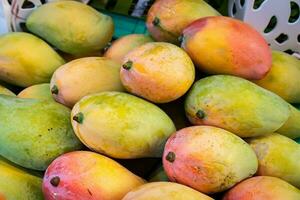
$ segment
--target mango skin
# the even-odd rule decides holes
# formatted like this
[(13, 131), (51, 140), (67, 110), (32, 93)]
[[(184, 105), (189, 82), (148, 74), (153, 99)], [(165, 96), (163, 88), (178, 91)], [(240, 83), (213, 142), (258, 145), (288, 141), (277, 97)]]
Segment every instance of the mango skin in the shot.
[(41, 84), (33, 85), (31, 86), (26, 88), (20, 92), (17, 96), (17, 97), (22, 98), (39, 99), (43, 100), (47, 100), (54, 101), (54, 100), (50, 91), (50, 84), (48, 83), (43, 83), (45, 84)]
[(185, 199), (192, 200), (213, 200), (212, 198), (193, 189), (183, 185), (175, 183), (169, 182), (156, 182), (152, 183), (148, 183), (138, 187), (126, 194), (126, 196), (121, 200), (176, 200), (181, 200)]
[(201, 79), (195, 83), (187, 96), (185, 103), (185, 108), (186, 114), (193, 125), (209, 125), (219, 127), (227, 130), (241, 137), (252, 137), (272, 133), (279, 129), (288, 119), (290, 115), (290, 111), (289, 104), (275, 94), (264, 89), (247, 80), (241, 78), (228, 75), (216, 75)]
[(267, 75), (262, 79), (253, 82), (260, 86), (275, 93), (280, 96), (285, 100), (290, 103), (300, 103), (300, 87), (299, 89), (300, 81), (300, 61), (295, 57), (283, 52), (277, 51), (272, 51), (272, 65), (271, 69)]
[(102, 49), (111, 40), (114, 29), (112, 18), (97, 11), (91, 7), (79, 2), (73, 1), (59, 1), (45, 4), (34, 10), (27, 19), (26, 26), (30, 31), (44, 39), (57, 48), (64, 52), (77, 55), (80, 54), (87, 54)]
[(299, 137), (300, 137), (300, 112), (298, 109), (291, 105), (289, 105), (290, 111), (290, 115), (288, 119), (284, 124), (284, 125), (279, 128), (276, 132), (287, 137), (292, 138), (290, 139), (295, 139)]
[[(136, 48), (128, 53), (123, 60), (123, 67), (121, 68), (120, 75), (122, 83), (129, 92), (144, 98), (155, 103), (166, 103), (175, 100), (184, 95), (191, 86), (195, 78), (195, 69), (193, 63), (187, 54), (181, 49), (175, 45), (163, 42), (151, 42), (153, 43), (148, 43)], [(127, 62), (132, 62), (130, 69), (126, 68)]]
[[(46, 200), (76, 200), (74, 199), (87, 200), (93, 199), (102, 200), (121, 200), (126, 193), (135, 188), (145, 183), (145, 181), (132, 173), (110, 158), (92, 152), (84, 151), (76, 151), (74, 152), (68, 153), (61, 156), (54, 160), (48, 168), (45, 174), (43, 182), (43, 192)], [(56, 187), (49, 182), (55, 177), (60, 177)]]
[(211, 194), (224, 191), (230, 188), (242, 180), (255, 174), (258, 166), (258, 162), (255, 153), (247, 143), (237, 136), (223, 129), (210, 126), (192, 126), (178, 131), (169, 138), (165, 146), (163, 157), (163, 165), (166, 173), (171, 181), (174, 181), (186, 185), (206, 194)]
[(8, 95), (12, 96), (16, 96), (13, 92), (1, 85), (0, 86), (0, 94)]
[[(95, 151), (108, 156), (115, 158), (127, 159), (149, 157), (161, 157), (166, 140), (170, 135), (176, 131), (175, 127), (171, 119), (160, 109), (156, 106), (144, 100), (129, 94), (118, 92), (103, 92), (84, 97), (73, 107), (71, 115), (73, 128), (77, 136), (86, 146)], [(73, 119), (81, 112), (81, 123)]]
[(224, 196), (223, 200), (296, 200), (300, 199), (300, 191), (296, 188), (288, 183), (280, 179), (275, 177), (263, 176), (258, 176), (246, 180), (240, 183), (234, 187)]
[(274, 133), (269, 135), (249, 139), (248, 142), (253, 149), (256, 153), (258, 159), (259, 165), (257, 175), (277, 177), (282, 179), (288, 182), (296, 187), (300, 188), (300, 173), (298, 169), (300, 168), (300, 162), (298, 158), (300, 154), (300, 147), (298, 143), (293, 140), (279, 134)]
[(252, 80), (259, 80), (266, 76), (271, 67), (272, 60), (271, 51), (266, 41), (261, 34), (249, 25), (236, 19), (220, 16), (215, 17), (209, 17), (198, 19), (185, 28), (183, 32), (183, 40), (181, 46), (189, 55), (195, 64), (200, 70), (210, 74), (225, 74), (237, 76)]
[[(110, 59), (103, 57), (87, 57), (85, 58), (77, 59), (70, 62), (62, 66), (55, 71), (51, 79), (50, 86), (52, 93), (54, 99), (58, 102), (72, 108), (81, 98), (87, 95), (100, 92), (107, 91), (124, 91), (119, 75), (121, 65), (114, 61)], [(54, 87), (58, 89), (57, 93), (53, 92)]]
[(81, 149), (82, 145), (73, 132), (70, 121), (70, 110), (59, 103), (42, 100), (30, 99), (23, 99), (4, 95), (0, 95), (0, 116), (2, 120), (0, 122), (0, 155), (13, 162), (23, 167), (38, 170), (45, 170), (50, 163), (57, 157), (63, 153), (79, 149)]
[(169, 181), (168, 177), (165, 172), (163, 168), (163, 166), (161, 166), (155, 170), (150, 176), (149, 178), (149, 182), (163, 182), (161, 181), (165, 182)]
[[(168, 42), (176, 44), (180, 44), (178, 39), (182, 32), (185, 27), (196, 19), (209, 16), (216, 16), (220, 15), (217, 11), (204, 1), (202, 0), (194, 1), (196, 0), (159, 0), (154, 3), (148, 12), (146, 24), (148, 29), (152, 36), (156, 41)], [(160, 21), (157, 24), (153, 23), (156, 18)]]
[(112, 44), (107, 50), (104, 54), (104, 57), (110, 58), (110, 59), (114, 60), (119, 63), (122, 63), (125, 56), (128, 53), (135, 48), (140, 46), (149, 42), (154, 42), (154, 40), (149, 36), (142, 34), (129, 34), (118, 39), (112, 43)]
[(8, 83), (23, 87), (27, 87), (36, 84), (49, 82), (54, 70), (66, 62), (47, 44), (47, 43), (35, 36), (27, 33), (21, 32), (13, 32), (15, 33), (10, 33), (0, 36), (0, 79)]
[(32, 175), (20, 168), (12, 164), (5, 159), (0, 156), (0, 199), (3, 200), (43, 200), (42, 187), (42, 179), (36, 176)]

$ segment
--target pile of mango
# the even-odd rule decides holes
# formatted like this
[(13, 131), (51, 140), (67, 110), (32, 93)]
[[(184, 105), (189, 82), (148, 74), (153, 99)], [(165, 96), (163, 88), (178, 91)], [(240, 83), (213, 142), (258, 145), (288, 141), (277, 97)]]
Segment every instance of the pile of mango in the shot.
[[(82, 3), (67, 0), (48, 3), (37, 8), (27, 17), (26, 25), (28, 32), (14, 32), (0, 36), (0, 100), (0, 200), (7, 200), (213, 200), (300, 200), (300, 145), (294, 140), (300, 137), (300, 111), (294, 106), (300, 102), (300, 61), (286, 53), (271, 50), (262, 35), (249, 25), (241, 21), (221, 15), (203, 0), (158, 0), (150, 7), (146, 23), (150, 35), (131, 34), (111, 42), (114, 31), (113, 19)], [(17, 96), (8, 88), (23, 88)]]

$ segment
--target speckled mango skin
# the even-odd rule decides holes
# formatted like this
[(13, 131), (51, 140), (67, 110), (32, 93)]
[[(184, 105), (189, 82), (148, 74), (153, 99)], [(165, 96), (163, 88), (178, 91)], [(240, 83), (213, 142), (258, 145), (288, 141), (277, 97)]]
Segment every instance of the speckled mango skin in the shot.
[(275, 93), (280, 96), (288, 102), (291, 103), (300, 103), (300, 86), (299, 88), (300, 82), (300, 61), (295, 57), (283, 52), (277, 51), (272, 51), (272, 65), (271, 69), (267, 75), (262, 79), (254, 82), (258, 85)]
[[(195, 68), (189, 56), (180, 48), (172, 44), (161, 42), (151, 42), (143, 45), (133, 50), (126, 55), (123, 61), (123, 67), (121, 68), (120, 75), (122, 83), (129, 92), (135, 94), (155, 103), (166, 103), (177, 99), (186, 93), (191, 86), (195, 78)], [(128, 61), (132, 61), (132, 65), (130, 69), (123, 68)]]
[(144, 100), (129, 94), (118, 92), (102, 92), (82, 98), (72, 109), (71, 118), (74, 119), (75, 114), (82, 113), (83, 119), (81, 123), (72, 120), (73, 129), (80, 140), (88, 147), (98, 152), (114, 158), (129, 159), (133, 158), (154, 157), (161, 157), (166, 140), (170, 135), (176, 131), (175, 127), (171, 119), (158, 107)]
[(57, 1), (55, 2), (47, 3), (34, 10), (27, 19), (26, 26), (30, 31), (44, 39), (57, 48), (64, 52), (76, 55), (88, 54), (101, 49), (111, 40), (114, 29), (112, 18), (97, 11), (91, 7), (79, 2), (73, 1)]
[[(224, 191), (230, 188), (242, 180), (255, 174), (258, 166), (258, 162), (255, 153), (248, 144), (234, 134), (222, 129), (210, 126), (192, 126), (178, 131), (169, 138), (164, 149), (163, 160), (163, 166), (170, 180), (176, 182), (186, 185), (206, 194), (211, 194)], [(170, 154), (174, 153), (171, 161)]]
[(17, 96), (17, 97), (22, 98), (36, 99), (47, 100), (54, 101), (54, 100), (50, 91), (50, 84), (48, 83), (43, 83), (45, 84), (40, 84), (29, 86), (31, 87), (26, 88), (20, 92)]
[(0, 94), (8, 95), (12, 96), (16, 96), (13, 92), (3, 86), (0, 85)]
[[(290, 111), (289, 104), (275, 94), (264, 89), (247, 80), (241, 78), (228, 75), (215, 75), (201, 79), (195, 83), (187, 96), (185, 103), (185, 108), (186, 114), (192, 124), (199, 125), (209, 125), (219, 127), (227, 130), (241, 137), (252, 137), (272, 133), (278, 130), (288, 119), (290, 115)], [(202, 116), (196, 116), (199, 111), (204, 115)]]
[[(146, 24), (148, 29), (152, 36), (156, 41), (168, 42), (176, 44), (180, 44), (178, 38), (182, 33), (183, 29), (189, 24), (195, 20), (199, 18), (210, 16), (216, 16), (220, 15), (217, 11), (204, 1), (202, 0), (159, 0), (154, 3), (148, 12)], [(152, 24), (156, 17), (160, 22), (156, 25)]]
[(36, 84), (49, 82), (52, 75), (55, 70), (65, 62), (47, 43), (35, 36), (27, 33), (21, 32), (13, 32), (15, 33), (10, 33), (0, 36), (0, 79), (8, 83), (19, 86), (23, 87), (27, 87)]
[(53, 97), (56, 101), (61, 103), (67, 106), (72, 108), (76, 102), (77, 102), (83, 97), (87, 95), (99, 92), (106, 91), (124, 91), (120, 78), (119, 73), (121, 65), (114, 61), (108, 58), (102, 57), (87, 57), (74, 60), (62, 66), (55, 71), (51, 79), (50, 86), (51, 91), (55, 85), (58, 90), (58, 94), (52, 92)]
[(57, 157), (63, 153), (79, 149), (82, 147), (81, 143), (76, 137), (72, 129), (70, 121), (70, 110), (62, 105), (55, 102), (51, 102), (43, 100), (27, 99), (23, 99), (0, 94), (0, 146), (0, 155), (17, 164), (26, 168), (38, 170), (45, 170), (50, 163)]
[(185, 28), (183, 32), (183, 40), (181, 45), (188, 54), (199, 69), (209, 74), (224, 74), (233, 75), (253, 80), (262, 79), (267, 74), (271, 67), (271, 50), (262, 35), (249, 25), (236, 19), (220, 16), (215, 17), (209, 17), (198, 19)]
[(110, 58), (110, 59), (114, 60), (119, 63), (122, 63), (125, 56), (127, 54), (133, 49), (149, 42), (154, 42), (152, 38), (150, 36), (142, 34), (129, 34), (118, 39), (112, 43), (112, 44), (107, 50), (104, 54), (104, 57)]
[[(45, 174), (43, 182), (43, 192), (46, 200), (52, 200), (102, 200), (121, 200), (126, 193), (135, 188), (145, 183), (145, 181), (139, 177), (135, 175), (115, 161), (109, 158), (96, 153), (85, 151), (77, 151), (68, 153), (61, 156), (54, 160), (48, 168)], [(53, 177), (59, 177), (59, 182), (57, 186), (53, 186), (50, 182)]]
[(156, 182), (152, 183), (148, 183), (138, 187), (126, 194), (126, 196), (121, 200), (176, 200), (184, 200), (182, 199), (191, 200), (213, 200), (212, 198), (195, 190), (184, 185), (179, 184), (170, 182)]
[(300, 200), (300, 190), (286, 182), (280, 179), (275, 177), (262, 176), (258, 176), (246, 180), (240, 183), (233, 188), (224, 196), (223, 200)]
[(0, 199), (3, 200), (43, 200), (42, 187), (42, 179), (36, 176), (30, 174), (22, 169), (15, 166), (5, 160), (4, 158), (0, 157)]
[(288, 182), (296, 187), (300, 188), (300, 174), (299, 170), (300, 166), (300, 161), (298, 158), (300, 154), (300, 147), (298, 143), (293, 140), (279, 134), (274, 133), (269, 135), (249, 139), (248, 142), (253, 149), (256, 153), (259, 163), (259, 167), (256, 175), (267, 176), (271, 176), (280, 178)]

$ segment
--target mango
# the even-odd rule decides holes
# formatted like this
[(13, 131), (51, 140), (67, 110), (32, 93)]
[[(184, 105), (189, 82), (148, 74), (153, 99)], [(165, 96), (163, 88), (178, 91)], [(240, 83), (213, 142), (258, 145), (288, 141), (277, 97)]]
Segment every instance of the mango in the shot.
[(220, 128), (209, 126), (192, 126), (178, 131), (169, 138), (165, 146), (163, 157), (163, 165), (167, 175), (171, 181), (186, 185), (206, 194), (211, 194), (224, 191), (230, 188), (239, 182), (255, 174), (258, 166), (258, 162), (255, 153), (247, 143), (237, 136), (232, 133)]
[(153, 38), (158, 41), (168, 42), (172, 43), (177, 44), (179, 43), (178, 38), (182, 32), (185, 27), (196, 19), (208, 16), (216, 16), (220, 15), (217, 11), (204, 1), (202, 0), (160, 0), (155, 2), (151, 7), (148, 12), (146, 25)]
[(131, 190), (145, 183), (145, 181), (132, 173), (110, 158), (92, 152), (84, 151), (77, 151), (65, 154), (55, 159), (47, 169), (43, 181), (43, 192), (46, 200), (89, 200), (93, 199), (98, 200), (120, 200)]
[(286, 136), (292, 139), (296, 139), (296, 138), (300, 137), (300, 111), (293, 106), (291, 105), (289, 105), (290, 111), (290, 115), (288, 119), (283, 126), (279, 128), (276, 132)]
[(279, 134), (274, 133), (266, 136), (261, 136), (256, 138), (252, 138), (248, 140), (248, 142), (255, 152), (257, 156), (259, 164), (257, 175), (266, 176), (271, 176), (280, 178), (288, 182), (296, 187), (300, 188), (300, 173), (298, 169), (300, 168), (300, 162), (298, 158), (300, 154), (300, 147), (298, 143), (293, 140)]
[(152, 38), (150, 36), (142, 34), (130, 34), (125, 36), (124, 36), (114, 41), (110, 47), (108, 48), (104, 54), (104, 57), (110, 58), (110, 59), (114, 60), (119, 63), (122, 63), (125, 56), (128, 53), (135, 48), (140, 46), (149, 42), (154, 42)]
[(47, 100), (54, 101), (54, 100), (50, 91), (50, 84), (48, 83), (43, 83), (45, 84), (41, 84), (33, 85), (31, 86), (26, 88), (20, 92), (17, 96), (17, 97), (22, 98), (27, 98), (36, 99)]
[(149, 182), (156, 182), (165, 181), (169, 181), (168, 177), (165, 172), (163, 168), (163, 166), (159, 166), (159, 168), (158, 168), (151, 174), (149, 178)]
[(109, 156), (114, 158), (127, 159), (149, 157), (161, 157), (166, 140), (171, 134), (175, 132), (175, 127), (171, 119), (159, 108), (153, 104), (132, 95), (120, 92), (102, 92), (96, 94), (90, 95), (83, 98), (73, 107), (71, 115), (73, 128), (77, 136), (86, 146), (95, 151)]
[(43, 200), (42, 187), (42, 178), (35, 176), (12, 164), (5, 159), (0, 156), (0, 199), (3, 200)]
[(271, 69), (268, 73), (263, 79), (255, 81), (253, 82), (262, 87), (275, 93), (281, 97), (285, 100), (290, 103), (300, 103), (300, 87), (299, 89), (300, 81), (300, 61), (295, 57), (283, 52), (277, 51), (272, 51), (272, 65)]
[(153, 43), (148, 43), (136, 48), (128, 53), (125, 57), (123, 63), (120, 73), (121, 80), (126, 89), (131, 93), (135, 94), (155, 103), (166, 103), (177, 99), (185, 94), (192, 84), (195, 78), (195, 71), (193, 63), (187, 54), (180, 48), (172, 44), (161, 42), (151, 42)]
[(219, 127), (227, 130), (241, 137), (251, 137), (273, 133), (283, 126), (290, 116), (290, 111), (289, 104), (275, 94), (264, 89), (247, 80), (241, 78), (228, 75), (216, 75), (201, 79), (195, 83), (186, 98), (185, 107), (186, 114), (193, 125), (210, 125)]
[(47, 43), (35, 36), (27, 33), (19, 32), (14, 32), (13, 33), (9, 33), (0, 36), (0, 79), (4, 81), (18, 86), (27, 87), (36, 84), (49, 82), (52, 75), (55, 70), (65, 62)]
[(79, 149), (82, 147), (81, 143), (76, 137), (72, 129), (70, 121), (70, 110), (62, 105), (57, 103), (44, 100), (30, 99), (23, 99), (0, 94), (0, 155), (17, 164), (26, 168), (38, 170), (45, 170), (50, 163), (57, 157), (63, 153)]
[(185, 199), (190, 200), (213, 200), (212, 198), (193, 189), (183, 185), (175, 183), (167, 182), (154, 182), (152, 183), (148, 183), (138, 187), (128, 193), (122, 200), (176, 200), (181, 200)]
[(271, 68), (272, 60), (271, 51), (266, 41), (261, 34), (249, 25), (236, 19), (220, 16), (214, 17), (207, 17), (196, 20), (183, 30), (183, 37), (181, 45), (184, 50), (189, 54), (195, 64), (200, 70), (209, 74), (223, 74), (239, 76), (247, 79), (256, 80), (264, 78)]
[(6, 88), (1, 85), (0, 86), (0, 94), (8, 95), (12, 96), (16, 96), (13, 92)]
[(121, 82), (119, 74), (120, 69), (121, 65), (114, 61), (110, 59), (103, 57), (88, 57), (74, 60), (62, 66), (55, 71), (51, 79), (50, 86), (52, 94), (56, 101), (69, 107), (73, 107), (81, 98), (87, 95), (99, 92), (106, 91), (123, 91), (124, 89)]
[(288, 183), (278, 178), (274, 177), (262, 176), (257, 176), (259, 177), (254, 177), (246, 180), (240, 183), (229, 191), (224, 197), (223, 200), (300, 200), (300, 191), (296, 188)]
[(45, 4), (39, 7), (32, 12), (27, 19), (26, 24), (28, 30), (44, 39), (48, 42), (62, 51), (70, 54), (79, 55), (89, 54), (105, 47), (108, 42), (112, 39), (114, 28), (112, 18), (99, 12), (91, 7), (82, 3), (74, 1), (58, 1)]

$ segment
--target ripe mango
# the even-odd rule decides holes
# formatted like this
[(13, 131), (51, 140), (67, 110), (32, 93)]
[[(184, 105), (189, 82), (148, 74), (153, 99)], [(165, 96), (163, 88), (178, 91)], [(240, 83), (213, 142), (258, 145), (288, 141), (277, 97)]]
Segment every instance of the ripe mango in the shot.
[(202, 0), (159, 0), (154, 3), (148, 12), (146, 25), (149, 31), (155, 40), (160, 41), (168, 42), (172, 43), (177, 44), (179, 43), (178, 38), (182, 32), (185, 27), (196, 19), (208, 16), (215, 16), (220, 15), (217, 11), (204, 1)]
[(300, 188), (300, 171), (299, 173), (300, 166), (300, 162), (298, 158), (300, 154), (300, 145), (293, 140), (281, 135), (275, 133), (268, 135), (249, 139), (248, 142), (253, 149), (256, 153), (258, 159), (259, 165), (257, 175), (266, 176), (271, 176), (280, 178), (288, 182), (296, 187)]
[(126, 159), (148, 157), (161, 157), (166, 140), (175, 131), (175, 127), (171, 119), (158, 107), (144, 100), (129, 94), (118, 92), (103, 92), (84, 97), (73, 107), (71, 115), (73, 128), (78, 138), (88, 147), (93, 150), (111, 157)]
[(138, 187), (128, 193), (122, 200), (185, 200), (183, 199), (190, 200), (213, 200), (212, 198), (195, 190), (184, 185), (179, 184), (170, 182), (155, 182), (151, 183), (148, 183)]
[(42, 187), (42, 179), (29, 173), (21, 168), (16, 166), (0, 156), (0, 199), (3, 200), (43, 200)]
[(253, 80), (261, 79), (267, 74), (271, 67), (271, 51), (266, 41), (261, 34), (249, 25), (236, 19), (220, 16), (214, 17), (207, 17), (196, 20), (184, 29), (183, 34), (182, 46), (192, 59), (196, 66), (201, 70), (209, 74), (223, 74), (234, 75)]
[(77, 55), (84, 54), (88, 54), (104, 48), (111, 39), (112, 37), (114, 28), (112, 18), (99, 12), (91, 7), (82, 3), (74, 1), (58, 1), (45, 4), (39, 7), (32, 12), (27, 19), (26, 26), (30, 31), (44, 39), (57, 48), (64, 52)]
[(246, 180), (240, 183), (233, 188), (224, 196), (223, 200), (300, 200), (300, 191), (296, 188), (288, 183), (278, 178), (274, 177), (262, 176), (257, 176), (259, 177), (254, 177)]
[(0, 36), (0, 79), (4, 81), (18, 86), (27, 87), (36, 84), (49, 82), (52, 75), (56, 68), (64, 64), (64, 60), (45, 42), (37, 37), (33, 35), (27, 33), (21, 32), (13, 32), (15, 33), (10, 33)]
[(92, 152), (84, 151), (77, 151), (65, 154), (64, 154), (53, 161), (46, 171), (43, 182), (43, 191), (44, 195), (47, 200), (89, 200), (93, 199), (98, 200), (121, 200), (126, 193), (135, 188), (145, 183), (145, 181), (132, 173), (110, 158)]
[(62, 105), (55, 102), (33, 99), (23, 99), (0, 94), (0, 155), (17, 164), (26, 168), (38, 170), (45, 170), (50, 163), (52, 161), (61, 154), (81, 148), (82, 146), (78, 139), (76, 137), (72, 129), (70, 121), (70, 110)]
[(271, 69), (267, 75), (262, 79), (253, 82), (260, 86), (273, 92), (280, 96), (288, 102), (291, 103), (300, 103), (300, 86), (299, 88), (300, 82), (300, 60), (286, 53), (278, 51), (272, 51), (272, 65)]
[(177, 99), (186, 93), (192, 84), (195, 78), (195, 71), (193, 63), (187, 54), (180, 48), (172, 44), (161, 42), (151, 42), (138, 47), (131, 51), (125, 56), (120, 73), (122, 83), (129, 92), (144, 98), (155, 103), (166, 103)]
[(228, 75), (216, 75), (201, 79), (195, 83), (186, 98), (185, 107), (186, 114), (192, 124), (199, 125), (210, 125), (219, 127), (227, 130), (241, 137), (252, 137), (272, 133), (278, 130), (287, 121), (290, 116), (290, 111), (289, 104), (275, 94), (260, 87), (251, 82), (241, 78)]
[(1, 85), (0, 86), (0, 94), (8, 95), (12, 96), (16, 96), (13, 92), (6, 88)]
[(112, 43), (112, 44), (107, 50), (104, 54), (104, 57), (110, 58), (110, 59), (114, 60), (119, 63), (122, 63), (125, 55), (135, 48), (140, 46), (149, 42), (154, 42), (152, 38), (149, 36), (142, 34), (129, 34), (118, 39)]
[(300, 137), (300, 111), (293, 106), (291, 105), (289, 105), (290, 113), (290, 115), (288, 119), (282, 127), (276, 131), (276, 132), (286, 136), (292, 139), (296, 139), (296, 138)]
[(186, 185), (206, 194), (211, 194), (224, 191), (230, 188), (242, 180), (255, 174), (258, 166), (258, 162), (255, 153), (247, 143), (237, 136), (232, 133), (222, 129), (210, 126), (192, 126), (178, 131), (168, 139), (164, 150), (163, 159), (163, 166), (170, 180), (176, 182)]
[(45, 83), (43, 84), (32, 85), (32, 86), (26, 88), (20, 92), (17, 96), (20, 98), (27, 98), (36, 99), (49, 100), (54, 101), (54, 100), (50, 91), (50, 84), (48, 83)]
[(61, 103), (69, 107), (73, 107), (75, 103), (79, 101), (83, 97), (87, 95), (99, 92), (106, 91), (123, 91), (124, 89), (121, 82), (119, 74), (120, 69), (121, 65), (114, 61), (110, 59), (103, 57), (88, 57), (74, 60), (62, 66), (55, 71), (51, 79), (50, 86), (52, 94), (56, 101)]

